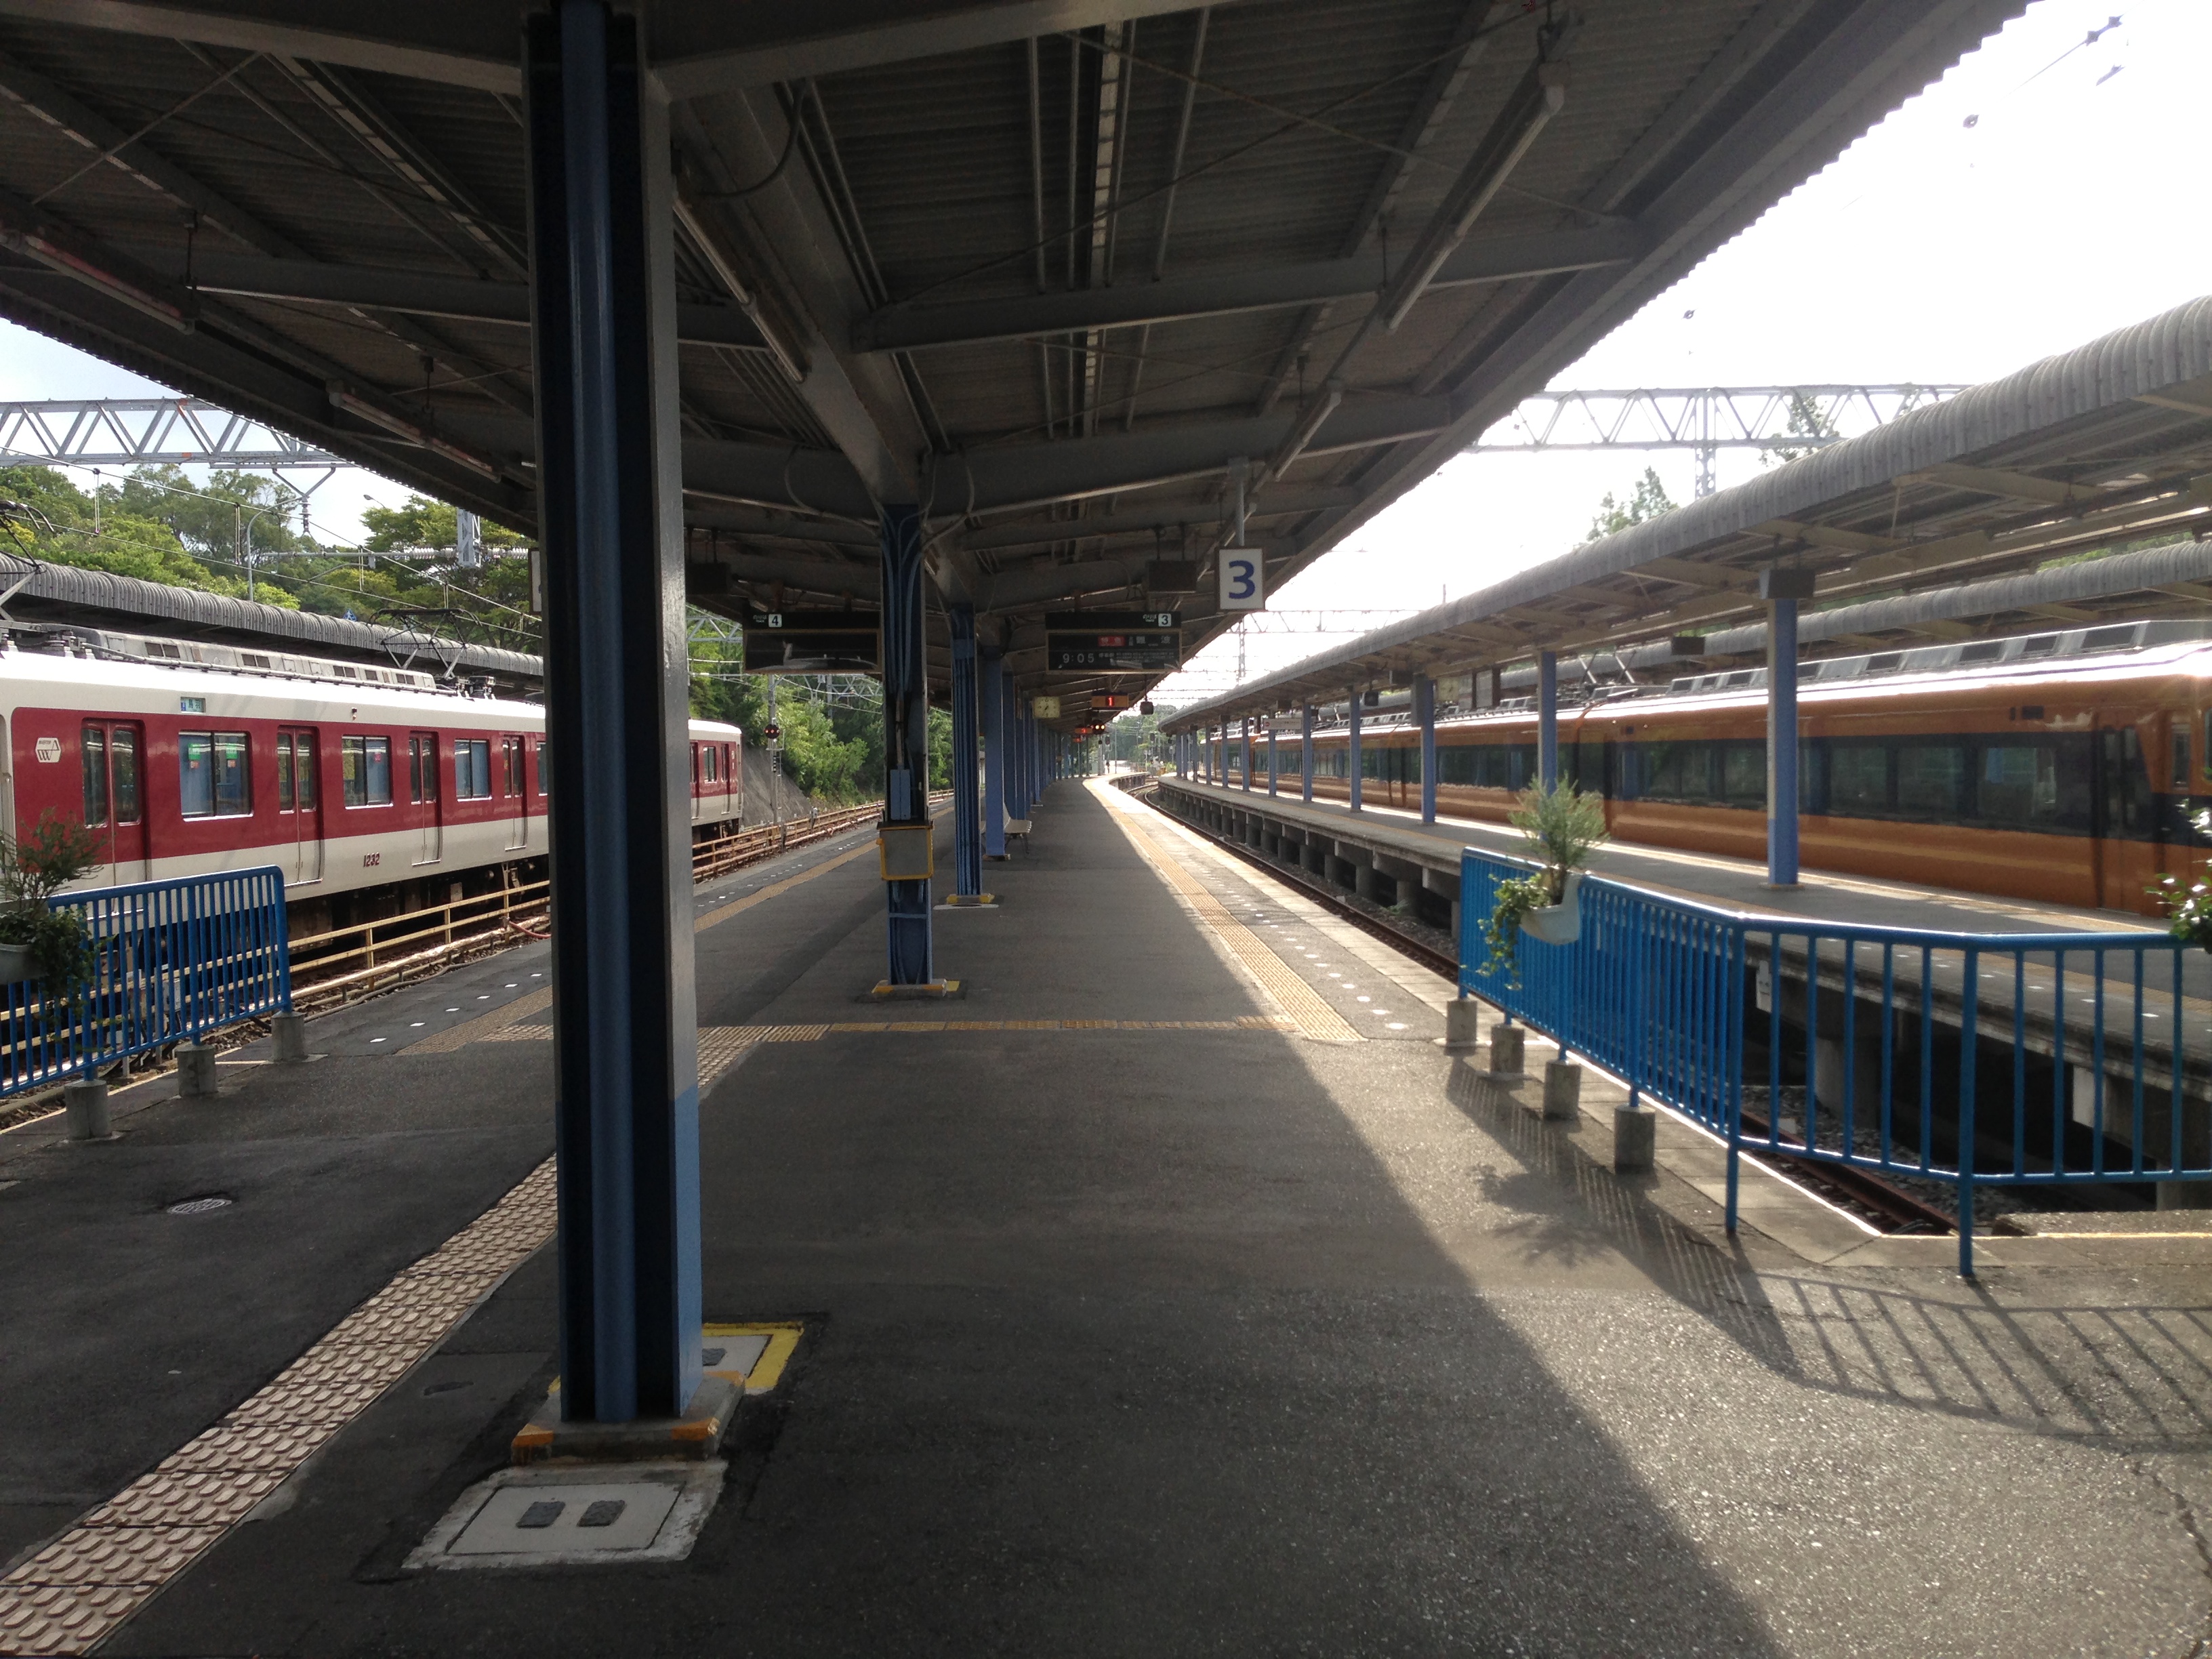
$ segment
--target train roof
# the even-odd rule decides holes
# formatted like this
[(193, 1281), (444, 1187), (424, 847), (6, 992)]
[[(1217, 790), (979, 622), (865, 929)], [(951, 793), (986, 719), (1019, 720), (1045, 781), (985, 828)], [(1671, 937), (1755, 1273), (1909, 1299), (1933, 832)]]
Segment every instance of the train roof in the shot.
[[(2089, 672), (2142, 672), (2185, 664), (2204, 654), (2212, 636), (2212, 619), (2133, 622), (1912, 648), (1870, 652), (1801, 663), (1800, 690), (1810, 696), (1877, 680), (1885, 690), (1924, 690), (1940, 684)], [(1599, 684), (1565, 687), (1562, 714), (1573, 716), (1595, 707), (1631, 708), (1695, 702), (1727, 707), (1763, 696), (1769, 672), (1762, 667), (1734, 669), (1676, 677), (1664, 684)], [(1518, 696), (1480, 710), (1439, 709), (1439, 724), (1463, 725), (1504, 717), (1526, 717), (1537, 708), (1534, 696)], [(1400, 732), (1413, 724), (1410, 708), (1401, 706), (1368, 715), (1362, 725), (1373, 734)], [(1316, 732), (1316, 736), (1342, 737), (1348, 727), (1340, 720)]]

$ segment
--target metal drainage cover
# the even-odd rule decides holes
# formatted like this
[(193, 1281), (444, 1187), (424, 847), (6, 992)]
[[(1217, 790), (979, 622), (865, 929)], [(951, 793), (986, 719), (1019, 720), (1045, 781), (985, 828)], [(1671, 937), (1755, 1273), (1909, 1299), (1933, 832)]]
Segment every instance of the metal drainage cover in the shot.
[(469, 1490), (408, 1558), (409, 1570), (527, 1566), (614, 1560), (665, 1561), (686, 1557), (720, 1492), (725, 1463), (712, 1460), (700, 1463), (604, 1465), (585, 1469), (505, 1469)]
[(231, 1205), (234, 1200), (226, 1195), (212, 1194), (182, 1200), (167, 1206), (167, 1213), (178, 1216), (190, 1216), (210, 1212)]

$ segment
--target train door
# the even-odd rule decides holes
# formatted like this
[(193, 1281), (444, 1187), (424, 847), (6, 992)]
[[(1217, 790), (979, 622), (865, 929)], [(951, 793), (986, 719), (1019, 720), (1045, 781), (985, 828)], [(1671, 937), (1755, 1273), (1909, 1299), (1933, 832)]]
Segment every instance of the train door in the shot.
[(111, 883), (118, 885), (149, 878), (142, 778), (143, 728), (136, 722), (87, 721), (81, 732), (84, 821), (100, 839)]
[(414, 733), (410, 737), (410, 802), (417, 808), (418, 839), (413, 863), (418, 866), (437, 863), (442, 858), (442, 804), (437, 738), (434, 733)]
[(2128, 911), (2136, 909), (2148, 880), (2152, 808), (2140, 737), (2132, 725), (2123, 727), (2100, 727), (2094, 732), (2095, 781), (2093, 805), (2099, 905)]
[(507, 816), (507, 850), (518, 851), (526, 848), (528, 839), (528, 821), (526, 787), (523, 738), (518, 734), (508, 734), (501, 738), (501, 757), (500, 775), (502, 793), (502, 810)]
[(277, 773), (280, 836), (289, 839), (291, 850), (287, 878), (290, 885), (319, 882), (324, 876), (324, 836), (319, 783), (318, 733), (314, 728), (281, 727), (277, 738)]

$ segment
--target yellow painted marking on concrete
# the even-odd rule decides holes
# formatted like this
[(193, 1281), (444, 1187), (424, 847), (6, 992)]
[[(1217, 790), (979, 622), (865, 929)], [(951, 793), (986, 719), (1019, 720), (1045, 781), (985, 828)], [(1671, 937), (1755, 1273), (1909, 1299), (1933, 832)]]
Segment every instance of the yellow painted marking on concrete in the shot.
[(553, 1161), (548, 1158), (478, 1218), (389, 1281), (258, 1392), (0, 1579), (0, 1654), (76, 1655), (88, 1652), (197, 1559), (428, 1353), (520, 1264), (553, 1236), (556, 1211)]
[(799, 1322), (773, 1322), (752, 1323), (705, 1323), (702, 1334), (711, 1340), (766, 1334), (769, 1342), (750, 1372), (726, 1370), (710, 1373), (723, 1376), (742, 1385), (747, 1394), (766, 1394), (777, 1387), (805, 1330)]
[(1991, 1235), (1987, 1237), (2009, 1243), (2023, 1238), (2063, 1242), (2076, 1240), (2130, 1240), (2149, 1242), (2166, 1240), (2212, 1240), (2212, 1231), (2057, 1231), (2050, 1232), (2020, 1235)]
[(1300, 1032), (1312, 1040), (1339, 1042), (1361, 1042), (1361, 1035), (1258, 936), (1239, 923), (1215, 896), (1185, 870), (1166, 846), (1156, 840), (1137, 815), (1140, 809), (1123, 792), (1108, 783), (1093, 785), (1133, 846), (1228, 947), (1265, 990), (1294, 1020)]
[(701, 916), (695, 923), (696, 934), (856, 860), (876, 853), (876, 842), (870, 841)]
[[(699, 1030), (699, 1082), (702, 1091), (719, 1081), (744, 1049), (763, 1043), (811, 1043), (832, 1034), (1111, 1030), (1295, 1031), (1302, 1028), (1289, 1016), (1251, 1015), (1215, 1021), (1144, 1021), (1107, 1019), (1077, 1019), (867, 1022), (843, 1022), (833, 1024), (701, 1027)], [(505, 1042), (550, 1042), (552, 1028), (544, 1025), (513, 1025), (489, 1031), (477, 1040)]]
[(529, 993), (497, 1009), (406, 1046), (404, 1052), (419, 1054), (455, 1052), (471, 1042), (484, 1039), (530, 1015), (550, 1007), (553, 993), (550, 986)]

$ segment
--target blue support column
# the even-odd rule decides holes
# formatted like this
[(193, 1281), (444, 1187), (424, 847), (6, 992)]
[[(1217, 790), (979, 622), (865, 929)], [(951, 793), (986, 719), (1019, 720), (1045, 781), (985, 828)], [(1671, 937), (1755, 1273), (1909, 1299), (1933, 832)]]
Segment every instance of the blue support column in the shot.
[(1538, 735), (1539, 781), (1547, 793), (1556, 787), (1559, 777), (1558, 731), (1558, 684), (1556, 653), (1546, 650), (1539, 652), (1539, 726)]
[(668, 109), (644, 63), (637, 22), (595, 0), (566, 0), (524, 21), (540, 536), (544, 550), (548, 747), (559, 787), (550, 802), (561, 1419), (611, 1423), (682, 1415), (702, 1382), (697, 1063), (688, 794), (687, 675)]
[(981, 890), (981, 809), (977, 761), (978, 706), (976, 635), (972, 606), (956, 603), (948, 608), (951, 677), (953, 732), (951, 765), (955, 812), (955, 892), (961, 896), (980, 896)]
[(1267, 749), (1268, 793), (1271, 798), (1278, 796), (1279, 778), (1278, 742), (1278, 734), (1274, 722), (1271, 720), (1268, 726), (1267, 739)]
[(1249, 793), (1252, 789), (1254, 782), (1254, 751), (1251, 717), (1248, 714), (1243, 718), (1242, 735), (1243, 747), (1243, 762), (1242, 781), (1244, 791)]
[(1314, 799), (1314, 732), (1316, 709), (1311, 703), (1302, 706), (1301, 720), (1301, 800), (1309, 805)]
[(1359, 689), (1355, 685), (1351, 691), (1348, 735), (1349, 810), (1356, 814), (1362, 810), (1363, 796), (1362, 707)]
[(1798, 600), (1783, 597), (1769, 602), (1768, 793), (1768, 882), (1774, 886), (1796, 886), (1799, 881), (1800, 750), (1798, 724)]
[(994, 860), (1006, 858), (1005, 821), (1007, 817), (1006, 732), (1007, 676), (1004, 672), (1001, 650), (995, 642), (979, 641), (980, 680), (983, 749), (982, 846), (984, 857)]
[[(888, 825), (928, 824), (928, 711), (920, 511), (914, 505), (898, 504), (880, 508), (882, 671), (885, 726), (884, 822)], [(934, 980), (930, 880), (887, 881), (887, 983), (896, 986), (925, 985)]]
[(1419, 752), (1421, 772), (1420, 797), (1421, 821), (1427, 825), (1437, 822), (1437, 753), (1435, 720), (1436, 713), (1435, 683), (1429, 676), (1417, 676), (1413, 687), (1413, 702), (1420, 733)]

